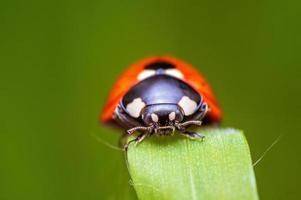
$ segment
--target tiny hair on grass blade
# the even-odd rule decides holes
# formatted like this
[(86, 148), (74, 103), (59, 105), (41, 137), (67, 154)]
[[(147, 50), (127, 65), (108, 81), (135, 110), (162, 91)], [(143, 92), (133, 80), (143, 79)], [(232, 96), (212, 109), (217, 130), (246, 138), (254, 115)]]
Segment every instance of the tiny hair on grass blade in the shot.
[(249, 149), (247, 142), (241, 130), (232, 129), (196, 129), (195, 131), (200, 132), (206, 136), (204, 140), (193, 140), (179, 136), (176, 132), (174, 137), (152, 137), (148, 138), (138, 145), (131, 144), (128, 149), (127, 156), (128, 167), (134, 188), (139, 200), (153, 200), (158, 199), (162, 200), (203, 199), (227, 199), (231, 200), (235, 199), (254, 200), (258, 199), (256, 182)]

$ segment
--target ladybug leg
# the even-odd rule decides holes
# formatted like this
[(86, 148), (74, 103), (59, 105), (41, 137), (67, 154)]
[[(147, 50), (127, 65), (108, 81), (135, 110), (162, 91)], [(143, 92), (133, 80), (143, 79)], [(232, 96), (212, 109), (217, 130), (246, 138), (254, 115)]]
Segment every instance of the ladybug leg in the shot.
[(147, 131), (151, 128), (148, 127), (140, 126), (132, 128), (128, 130), (127, 129), (127, 133), (130, 135), (137, 131)]
[(202, 134), (186, 130), (183, 131), (181, 131), (181, 134), (191, 139), (199, 139), (199, 138), (203, 139), (206, 137)]
[(186, 129), (187, 126), (192, 125), (201, 126), (202, 122), (203, 121), (194, 120), (190, 120), (192, 121), (183, 122), (185, 123), (175, 124), (175, 125), (178, 130), (179, 130), (181, 134), (191, 139), (196, 139), (201, 138), (202, 140), (205, 136), (202, 134), (191, 131), (186, 130)]
[(141, 135), (143, 134), (151, 131), (149, 127), (137, 126), (139, 127), (135, 127), (130, 129), (126, 131), (127, 132), (123, 134), (119, 141), (119, 146), (123, 147), (124, 150), (127, 150), (128, 145), (133, 141), (127, 142), (129, 136), (135, 132), (136, 131), (144, 131), (144, 132), (140, 134), (137, 138)]
[(140, 136), (146, 133), (144, 132), (139, 135), (138, 134), (138, 137), (128, 142), (127, 141), (129, 136), (136, 131), (139, 130), (141, 131), (142, 129), (143, 131), (147, 130), (147, 127), (143, 127), (139, 126), (140, 127), (135, 127), (126, 131), (125, 135), (124, 133), (123, 135), (120, 139), (119, 141), (119, 145), (122, 147), (123, 145), (123, 149), (126, 150), (127, 150), (129, 144), (133, 142), (138, 138), (139, 138), (139, 136), (142, 137)]
[(129, 142), (129, 143), (134, 142), (135, 142), (135, 145), (139, 144), (141, 142), (145, 139), (145, 137), (149, 135), (147, 132), (146, 133), (142, 133), (139, 135), (134, 139)]
[(151, 133), (149, 132), (144, 132), (140, 134), (134, 139), (125, 144), (123, 148), (127, 151), (129, 145), (134, 142), (135, 144), (136, 145), (143, 141), (148, 135), (149, 137)]
[(186, 127), (192, 125), (201, 126), (202, 125), (202, 121), (196, 120), (190, 120), (192, 121), (187, 121), (180, 124), (181, 126)]
[[(127, 129), (126, 135), (125, 133), (121, 139), (122, 141), (119, 143), (122, 144), (124, 150), (128, 150), (127, 149), (130, 143), (135, 142), (135, 144), (137, 144), (144, 140), (145, 137), (151, 135), (153, 131), (153, 127), (147, 127), (140, 126), (132, 128), (128, 130)], [(139, 131), (143, 133), (141, 133), (134, 139), (128, 142), (127, 143), (127, 138), (136, 131)]]
[(176, 123), (175, 126), (178, 130), (184, 132), (182, 131), (186, 131), (187, 127), (191, 125), (199, 126), (199, 128), (202, 124), (202, 121), (196, 120), (189, 120), (191, 121), (187, 121), (182, 123)]

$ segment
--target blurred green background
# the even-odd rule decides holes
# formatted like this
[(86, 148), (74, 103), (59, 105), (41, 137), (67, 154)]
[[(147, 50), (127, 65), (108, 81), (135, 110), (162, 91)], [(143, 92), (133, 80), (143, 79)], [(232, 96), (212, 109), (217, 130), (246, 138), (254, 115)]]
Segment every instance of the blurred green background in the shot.
[(281, 139), (255, 168), (259, 192), (262, 199), (299, 199), (301, 194), (300, 157), (300, 126), (301, 96), (300, 92), (301, 58), (300, 54), (301, 32), (300, 2), (294, 1), (265, 0), (245, 1), (234, 0), (226, 1), (116, 1), (39, 1), (35, 0), (23, 1), (4, 1), (0, 2), (0, 20), (1, 24), (0, 39), (0, 105), (1, 109), (0, 144), (0, 199), (62, 200), (67, 199), (127, 199), (129, 183), (123, 153), (107, 147), (97, 141), (97, 137), (116, 145), (119, 135), (118, 131), (98, 125), (98, 116), (111, 86), (120, 73), (129, 65), (138, 59), (151, 55), (168, 54), (181, 58), (198, 67), (208, 78), (225, 113), (223, 126), (243, 129), (250, 144), (253, 160), (258, 159), (267, 148), (282, 134)]

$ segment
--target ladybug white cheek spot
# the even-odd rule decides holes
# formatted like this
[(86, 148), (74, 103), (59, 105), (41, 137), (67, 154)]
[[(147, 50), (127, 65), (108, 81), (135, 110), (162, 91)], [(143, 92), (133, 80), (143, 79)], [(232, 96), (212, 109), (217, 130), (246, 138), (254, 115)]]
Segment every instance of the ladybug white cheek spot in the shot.
[(135, 99), (130, 103), (126, 106), (126, 109), (127, 111), (132, 117), (137, 118), (140, 116), (141, 110), (145, 107), (145, 103), (143, 102), (141, 98), (137, 98)]
[(169, 120), (171, 121), (175, 120), (176, 114), (175, 112), (171, 112), (169, 115)]
[(183, 109), (185, 115), (188, 116), (194, 113), (197, 108), (197, 103), (188, 97), (187, 96), (183, 96), (179, 102), (178, 101), (178, 105)]
[(165, 69), (165, 74), (172, 76), (177, 78), (182, 79), (184, 78), (184, 76), (179, 70), (175, 69), (167, 69), (166, 71)]
[(142, 70), (144, 71), (140, 72), (137, 78), (139, 81), (140, 79), (140, 81), (152, 76), (156, 74), (156, 71), (155, 70), (151, 70), (145, 69), (147, 70)]
[(152, 112), (151, 117), (153, 122), (158, 122), (159, 120), (158, 115), (153, 113)]

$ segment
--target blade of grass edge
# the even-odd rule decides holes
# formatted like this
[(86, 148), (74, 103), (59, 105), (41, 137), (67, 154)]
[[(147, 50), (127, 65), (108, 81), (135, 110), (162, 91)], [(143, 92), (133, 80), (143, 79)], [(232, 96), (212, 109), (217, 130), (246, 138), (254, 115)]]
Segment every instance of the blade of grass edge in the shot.
[(193, 140), (179, 136), (167, 137), (154, 137), (148, 138), (138, 145), (130, 144), (127, 154), (127, 159), (129, 171), (135, 191), (136, 191), (139, 200), (163, 200), (204, 199), (208, 200), (212, 199), (227, 200), (239, 199), (250, 200), (258, 199), (255, 177), (248, 144), (241, 130), (229, 129), (217, 129), (199, 130), (206, 135), (205, 140)]

